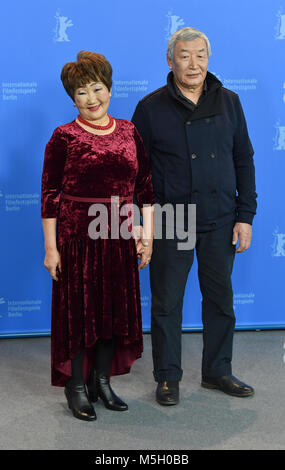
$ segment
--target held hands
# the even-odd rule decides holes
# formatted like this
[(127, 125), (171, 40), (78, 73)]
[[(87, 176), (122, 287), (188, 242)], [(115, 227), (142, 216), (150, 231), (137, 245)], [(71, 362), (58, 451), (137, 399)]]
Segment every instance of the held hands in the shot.
[(53, 280), (58, 281), (58, 271), (61, 272), (61, 268), (60, 255), (57, 249), (49, 249), (51, 250), (46, 250), (46, 253), (44, 261), (44, 265), (49, 272)]
[(132, 234), (134, 239), (135, 239), (137, 255), (140, 260), (140, 263), (138, 269), (142, 269), (146, 267), (149, 263), (151, 259), (153, 246), (153, 239), (146, 239), (144, 236), (143, 226), (134, 226), (133, 229)]
[(233, 230), (233, 234), (232, 245), (236, 245), (239, 238), (239, 246), (236, 250), (236, 253), (240, 253), (246, 251), (249, 247), (251, 243), (252, 233), (252, 227), (250, 224), (246, 223), (237, 222), (234, 227)]

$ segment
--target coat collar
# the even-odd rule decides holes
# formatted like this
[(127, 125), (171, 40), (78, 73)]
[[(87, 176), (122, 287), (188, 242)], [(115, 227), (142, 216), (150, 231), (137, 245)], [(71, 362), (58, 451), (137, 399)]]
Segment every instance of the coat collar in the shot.
[(207, 71), (206, 80), (206, 87), (204, 84), (203, 94), (202, 94), (198, 104), (192, 112), (185, 104), (185, 101), (176, 92), (174, 84), (174, 79), (173, 72), (170, 72), (167, 77), (167, 91), (171, 97), (179, 107), (185, 119), (196, 120), (222, 113), (221, 99), (221, 95), (220, 91), (223, 84), (211, 73)]

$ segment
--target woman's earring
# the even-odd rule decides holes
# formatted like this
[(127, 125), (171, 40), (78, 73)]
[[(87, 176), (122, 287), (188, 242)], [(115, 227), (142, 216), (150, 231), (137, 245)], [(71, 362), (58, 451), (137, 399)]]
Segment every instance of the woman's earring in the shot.
[(77, 104), (73, 103), (73, 106), (76, 107), (76, 105)]

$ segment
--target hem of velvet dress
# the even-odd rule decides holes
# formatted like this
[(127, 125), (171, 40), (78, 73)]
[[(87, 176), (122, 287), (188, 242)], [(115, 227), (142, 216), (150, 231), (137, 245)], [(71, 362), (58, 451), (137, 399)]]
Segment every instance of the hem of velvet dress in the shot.
[[(130, 373), (132, 367), (135, 362), (142, 357), (143, 349), (143, 339), (140, 341), (130, 343), (130, 347), (131, 346), (137, 345), (137, 353), (134, 353), (132, 359), (130, 360), (128, 365), (123, 366), (119, 369), (117, 369), (117, 365), (118, 359), (122, 357), (117, 350), (120, 343), (119, 341), (114, 353), (114, 355), (110, 371), (109, 377), (123, 375)], [(66, 367), (71, 368), (65, 363), (70, 363), (75, 356), (81, 352), (81, 350), (74, 352), (69, 358), (62, 362), (67, 366), (62, 366), (56, 365), (54, 360), (52, 356), (51, 379), (51, 385), (57, 387), (65, 387), (67, 381), (71, 378), (71, 374), (67, 372)], [(83, 376), (85, 384), (88, 384), (92, 367), (94, 363), (95, 356), (93, 351), (96, 343), (100, 338), (98, 337), (93, 343), (85, 347), (85, 352), (83, 366)], [(124, 338), (122, 337), (117, 337), (117, 340)], [(110, 339), (109, 337), (104, 339)]]

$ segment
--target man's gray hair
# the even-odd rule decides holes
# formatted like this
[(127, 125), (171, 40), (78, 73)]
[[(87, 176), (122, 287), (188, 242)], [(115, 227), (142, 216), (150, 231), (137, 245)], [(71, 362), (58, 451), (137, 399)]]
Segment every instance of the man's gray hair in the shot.
[(210, 43), (206, 35), (202, 32), (194, 28), (190, 27), (187, 27), (180, 29), (173, 34), (170, 38), (168, 44), (168, 48), (167, 50), (168, 56), (172, 61), (174, 53), (174, 48), (177, 42), (180, 41), (191, 41), (197, 39), (195, 38), (200, 38), (205, 40), (206, 41), (208, 57), (210, 57), (211, 53), (211, 48)]

